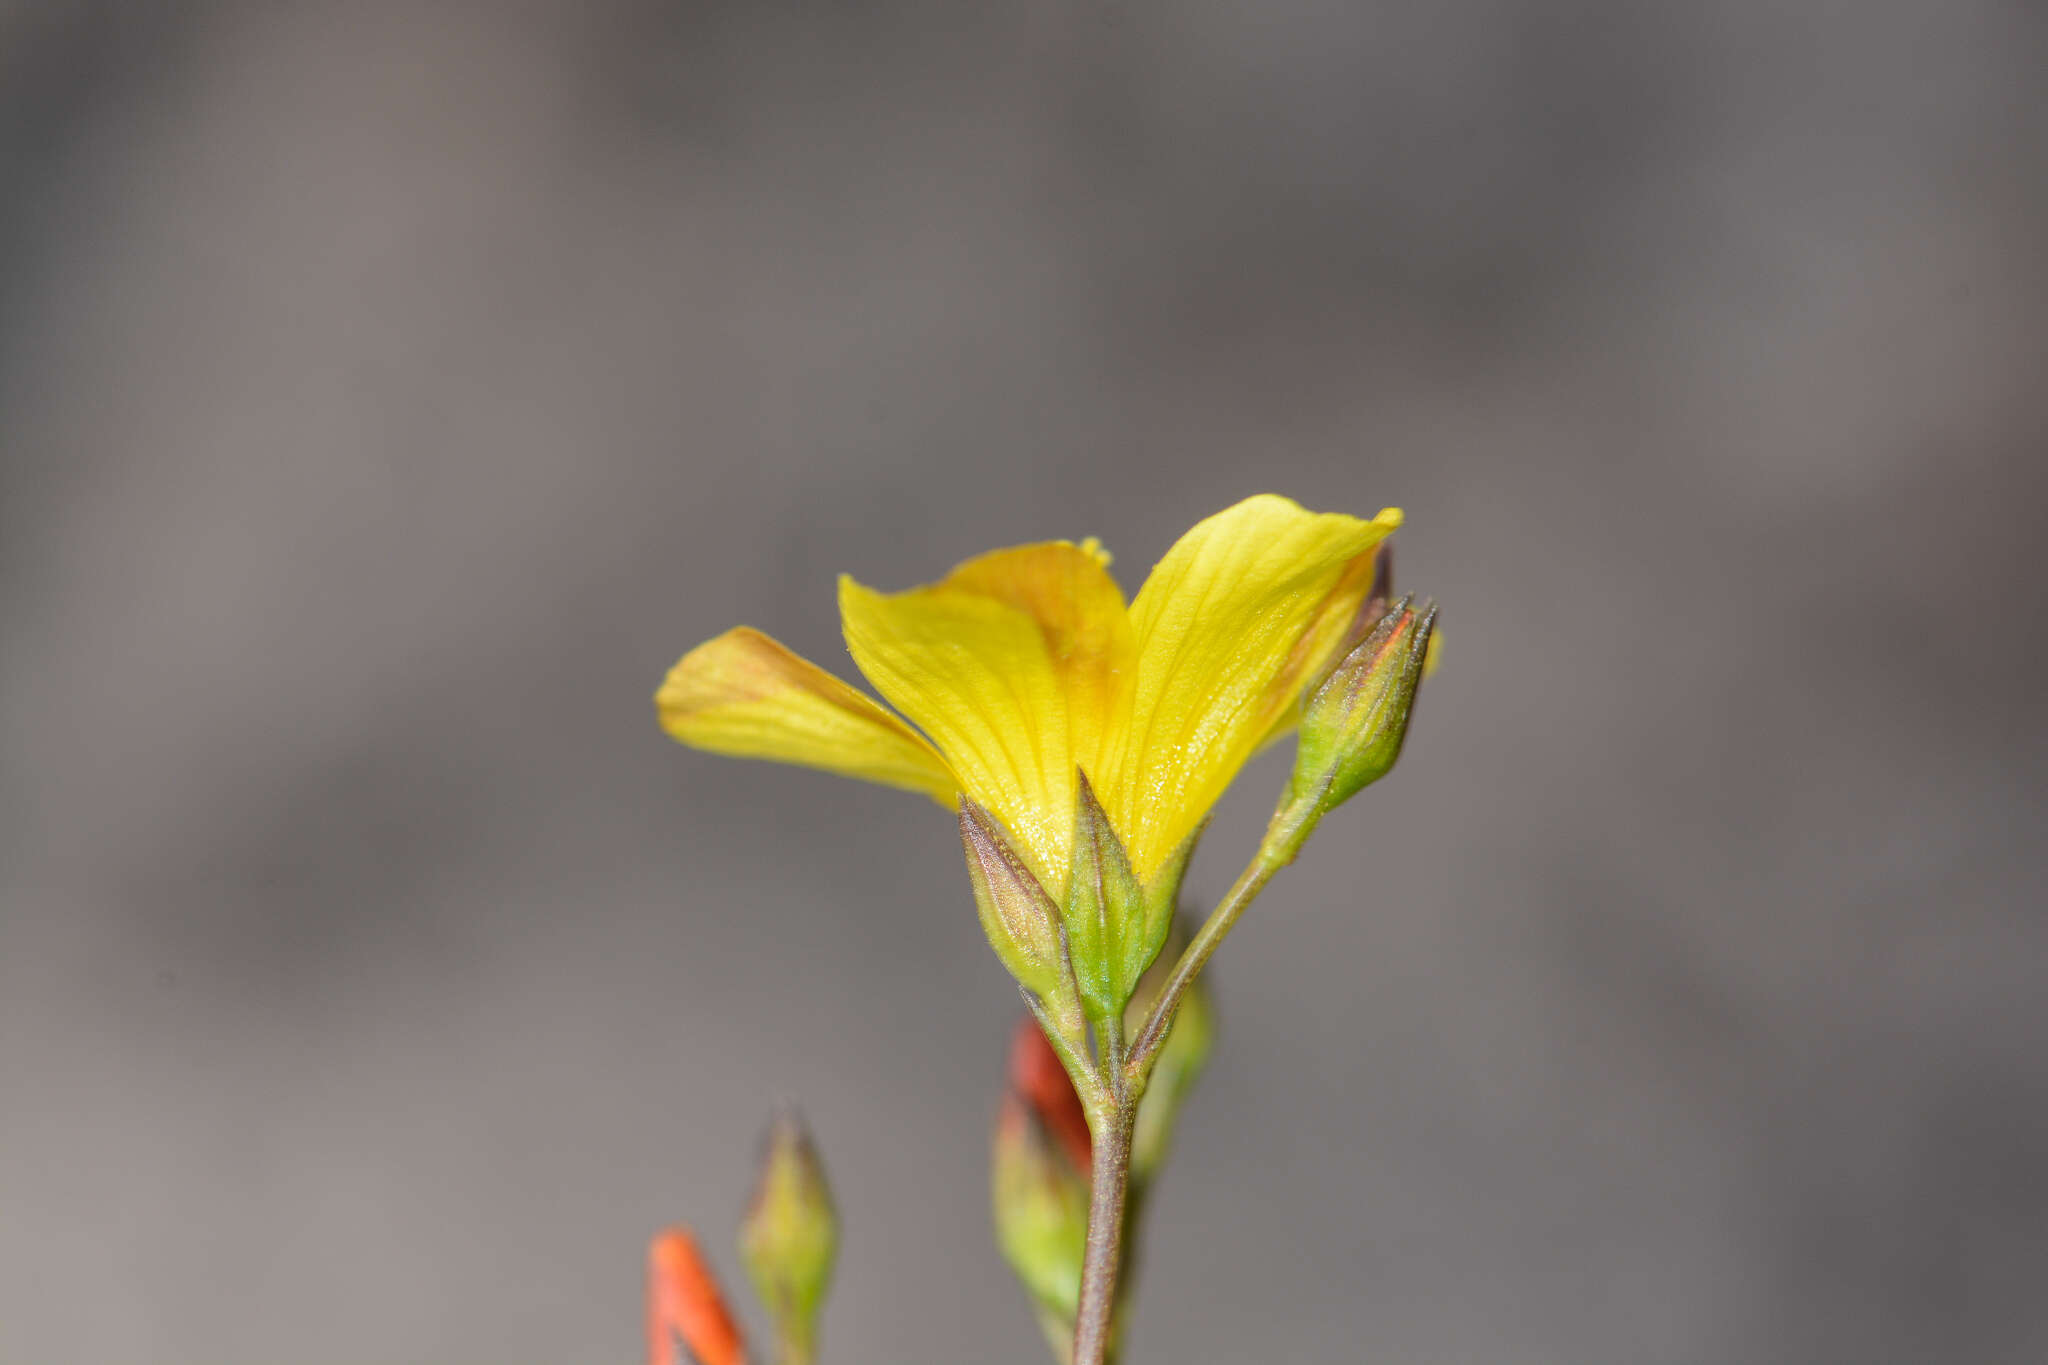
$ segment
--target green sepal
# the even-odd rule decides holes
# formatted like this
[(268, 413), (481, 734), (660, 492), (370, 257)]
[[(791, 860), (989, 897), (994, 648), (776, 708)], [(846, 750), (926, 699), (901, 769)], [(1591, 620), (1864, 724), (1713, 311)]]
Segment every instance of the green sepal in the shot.
[(1001, 824), (982, 806), (963, 795), (960, 802), (959, 822), (978, 915), (985, 934), (1003, 964), (1024, 988), (1049, 1001), (1063, 1001), (1071, 998), (1059, 910), (1011, 842)]
[(1308, 825), (1390, 771), (1401, 751), (1438, 613), (1433, 603), (1419, 609), (1406, 597), (1384, 612), (1366, 635), (1304, 700), (1295, 764), (1284, 803), (1313, 804)]
[(1090, 1018), (1098, 1020), (1119, 1017), (1136, 979), (1128, 965), (1141, 950), (1150, 927), (1144, 923), (1144, 889), (1131, 869), (1126, 852), (1094, 792), (1085, 772), (1078, 773), (1075, 834), (1064, 916), (1077, 984)]
[(1062, 911), (1077, 984), (1090, 1019), (1098, 1021), (1120, 1018), (1140, 979), (1158, 956), (1170, 930), (1180, 883), (1200, 830), (1191, 835), (1149, 882), (1139, 882), (1126, 851), (1083, 770), (1077, 774), (1076, 825), (1066, 904)]

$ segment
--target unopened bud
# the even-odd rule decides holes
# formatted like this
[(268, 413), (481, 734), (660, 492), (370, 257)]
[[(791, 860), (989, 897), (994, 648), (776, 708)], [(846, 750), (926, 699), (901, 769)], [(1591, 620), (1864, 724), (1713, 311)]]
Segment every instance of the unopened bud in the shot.
[(653, 1240), (649, 1250), (647, 1303), (648, 1365), (745, 1365), (745, 1353), (739, 1331), (689, 1229), (679, 1227), (667, 1229)]
[(978, 913), (986, 935), (1007, 969), (1026, 988), (1046, 1000), (1070, 1000), (1072, 995), (1062, 942), (1058, 909), (1009, 839), (999, 822), (980, 805), (963, 795), (960, 804), (960, 827)]
[(1004, 1255), (1035, 1304), (1051, 1338), (1071, 1333), (1076, 1311), (1087, 1233), (1089, 1182), (1085, 1169), (1079, 1169), (1026, 1097), (1013, 1091), (1005, 1096), (998, 1118), (992, 1152), (992, 1207), (998, 1242)]
[(1023, 1098), (1077, 1171), (1089, 1171), (1093, 1145), (1085, 1109), (1072, 1081), (1039, 1024), (1028, 1015), (1018, 1021), (1013, 1033), (1008, 1062), (1008, 1081), (1011, 1092)]
[(774, 1119), (765, 1138), (756, 1186), (739, 1230), (740, 1255), (775, 1328), (783, 1361), (808, 1361), (815, 1356), (818, 1316), (826, 1296), (837, 1248), (838, 1222), (822, 1163), (802, 1120), (794, 1110), (785, 1110)]
[(1316, 816), (1333, 809), (1390, 770), (1400, 754), (1438, 613), (1433, 603), (1418, 609), (1410, 597), (1394, 603), (1305, 700), (1290, 794), (1297, 800), (1313, 801)]

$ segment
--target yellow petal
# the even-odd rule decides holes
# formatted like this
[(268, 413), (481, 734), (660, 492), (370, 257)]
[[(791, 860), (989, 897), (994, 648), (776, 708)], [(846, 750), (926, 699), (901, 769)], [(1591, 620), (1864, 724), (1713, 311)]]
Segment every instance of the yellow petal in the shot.
[(1155, 568), (1130, 608), (1139, 652), (1129, 714), (1113, 756), (1116, 780), (1102, 796), (1140, 878), (1148, 878), (1185, 839), (1264, 739), (1287, 724), (1302, 685), (1329, 662), (1372, 584), (1372, 549), (1401, 522), (1401, 514), (1391, 508), (1370, 521), (1339, 514), (1312, 514), (1287, 498), (1260, 494), (1207, 519), (1185, 534)]
[(848, 646), (862, 671), (887, 700), (931, 737), (957, 773), (963, 789), (1007, 826), (1055, 896), (1065, 881), (1073, 835), (1077, 765), (1095, 772), (1133, 656), (1131, 626), (1121, 592), (1106, 570), (1107, 557), (1095, 545), (1052, 542), (998, 551), (968, 561), (937, 584), (886, 595), (841, 577), (840, 602)]
[(931, 745), (874, 701), (759, 631), (740, 626), (690, 651), (670, 672), (655, 697), (662, 725), (676, 739), (698, 748), (729, 755), (801, 764), (877, 783), (923, 792), (951, 809), (959, 786), (952, 772)]
[[(1387, 586), (1377, 581), (1384, 549), (1378, 547), (1351, 560), (1269, 688), (1268, 699), (1274, 718), (1254, 749), (1255, 754), (1293, 732), (1301, 718), (1298, 703), (1306, 689), (1323, 676), (1363, 639), (1377, 620), (1377, 613), (1368, 620), (1363, 615), (1366, 603), (1377, 591), (1383, 595)], [(1404, 519), (1400, 509), (1383, 509), (1373, 521), (1396, 530)]]

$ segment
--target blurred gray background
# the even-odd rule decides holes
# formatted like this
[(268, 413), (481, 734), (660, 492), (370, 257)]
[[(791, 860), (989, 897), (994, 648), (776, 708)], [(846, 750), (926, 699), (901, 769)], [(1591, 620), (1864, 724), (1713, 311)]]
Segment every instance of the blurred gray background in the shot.
[[(2035, 1363), (2048, 1357), (2048, 1034), (2041, 522), (2048, 505), (2048, 29), (2037, 4), (1445, 0), (1072, 3), (11, 4), (0, 16), (0, 1362), (348, 1365), (635, 1360), (644, 1238), (684, 1218), (726, 1251), (769, 1105), (800, 1097), (836, 1174), (848, 1235), (826, 1334), (834, 1363), (1036, 1362), (1041, 1347), (986, 1230), (985, 1142), (1015, 997), (975, 927), (951, 822), (918, 798), (678, 749), (655, 728), (649, 694), (688, 645), (747, 621), (840, 668), (832, 575), (903, 588), (1000, 543), (1101, 534), (1128, 588), (1191, 522), (1254, 490), (1362, 513), (1403, 504), (1400, 577), (1444, 601), (1448, 647), (1399, 774), (1337, 818), (1218, 959), (1225, 1036), (1157, 1205), (1131, 1362)], [(1245, 855), (1283, 772), (1274, 756), (1224, 805), (1190, 885), (1213, 899)]]

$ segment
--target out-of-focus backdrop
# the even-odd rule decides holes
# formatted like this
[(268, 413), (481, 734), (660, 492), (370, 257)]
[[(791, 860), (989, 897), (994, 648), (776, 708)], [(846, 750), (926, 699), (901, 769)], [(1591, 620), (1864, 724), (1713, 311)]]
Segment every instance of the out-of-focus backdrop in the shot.
[[(1334, 820), (1218, 959), (1224, 1037), (1155, 1208), (1131, 1362), (2038, 1362), (2048, 1355), (2048, 921), (2044, 921), (2043, 511), (2048, 509), (2048, 35), (2039, 6), (1983, 0), (1786, 5), (1766, 0), (928, 4), (653, 3), (16, 4), (0, 4), (0, 1362), (350, 1365), (633, 1360), (644, 1237), (687, 1217), (725, 1248), (770, 1104), (800, 1098), (835, 1173), (848, 1233), (826, 1333), (833, 1362), (1036, 1362), (1042, 1348), (986, 1230), (985, 1141), (1015, 996), (975, 928), (951, 821), (917, 798), (681, 750), (656, 729), (649, 695), (686, 646), (745, 621), (839, 667), (833, 575), (902, 588), (992, 545), (1097, 533), (1129, 586), (1193, 520), (1260, 489), (1358, 513), (1404, 505), (1400, 579), (1443, 600), (1448, 644), (1399, 773)], [(1222, 808), (1191, 886), (1213, 898), (1249, 847), (1285, 761), (1266, 759)]]

